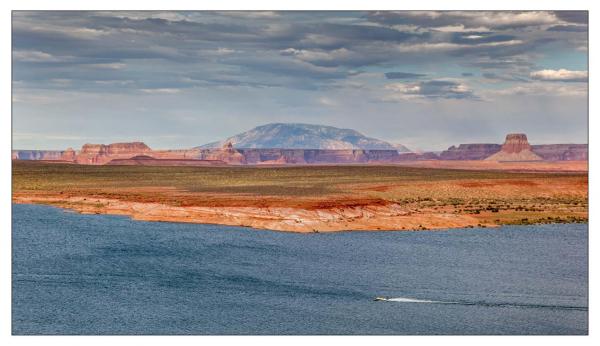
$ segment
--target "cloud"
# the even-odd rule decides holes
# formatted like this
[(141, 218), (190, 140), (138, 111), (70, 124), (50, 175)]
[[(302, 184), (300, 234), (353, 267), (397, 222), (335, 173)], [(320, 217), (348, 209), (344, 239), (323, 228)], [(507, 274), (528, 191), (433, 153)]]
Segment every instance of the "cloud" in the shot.
[(506, 88), (494, 90), (489, 90), (485, 92), (485, 97), (508, 96), (543, 96), (556, 98), (557, 97), (586, 97), (588, 92), (587, 84), (565, 84), (547, 83), (536, 81), (536, 82), (525, 84), (519, 84)]
[(386, 85), (385, 89), (391, 93), (384, 95), (382, 99), (385, 101), (394, 101), (416, 99), (479, 99), (468, 86), (462, 82), (449, 80), (430, 80), (414, 83), (395, 83)]
[(411, 11), (391, 12), (386, 11), (382, 12), (374, 12), (369, 15), (369, 19), (376, 22), (387, 24), (411, 24), (424, 27), (429, 27), (433, 28), (438, 27), (445, 28), (455, 26), (459, 26), (463, 28), (487, 28), (496, 29), (519, 28), (552, 24), (560, 22), (558, 18), (553, 12), (539, 11), (450, 11), (445, 12), (439, 11)]
[(426, 76), (426, 74), (413, 73), (401, 72), (388, 72), (384, 74), (387, 79), (416, 79), (421, 78)]
[(460, 44), (449, 42), (423, 43), (399, 45), (396, 49), (402, 53), (417, 53), (440, 52), (438, 53), (475, 50), (478, 48), (485, 48), (518, 45), (525, 43), (521, 40), (507, 40), (509, 41), (487, 42), (473, 45), (469, 44)]
[(588, 33), (588, 28), (586, 24), (586, 26), (578, 25), (556, 25), (551, 27), (550, 26), (547, 30), (547, 31), (551, 31), (570, 32), (579, 32)]
[(289, 48), (281, 51), (281, 55), (286, 56), (292, 56), (302, 61), (308, 62), (314, 65), (321, 66), (338, 66), (360, 58), (357, 54), (345, 48), (341, 48), (327, 51), (323, 50), (308, 50)]
[(512, 82), (516, 81), (521, 82), (525, 82), (529, 81), (525, 78), (519, 76), (507, 74), (504, 74), (500, 75), (496, 73), (490, 72), (485, 72), (481, 74), (483, 78), (494, 81), (501, 81), (505, 82), (507, 81)]
[(180, 90), (182, 89), (168, 88), (157, 88), (155, 89), (140, 89), (143, 93), (152, 94), (176, 94), (182, 91)]
[(573, 23), (586, 24), (588, 23), (588, 11), (554, 11), (555, 15), (562, 20)]
[(61, 59), (57, 57), (47, 53), (41, 51), (29, 50), (30, 51), (22, 50), (16, 50), (12, 52), (13, 59), (22, 62), (54, 62), (61, 61)]
[[(397, 66), (441, 63), (466, 65), (479, 59), (500, 68), (513, 69), (517, 57), (551, 43), (559, 49), (586, 47), (587, 43), (579, 32), (545, 30), (549, 27), (569, 24), (554, 13), (541, 11), (527, 12), (321, 12), (230, 12), (119, 11), (115, 12), (16, 12), (13, 16), (13, 41), (16, 51), (38, 51), (50, 56), (22, 56), (23, 60), (15, 59), (17, 63), (72, 63), (71, 69), (38, 65), (15, 69), (19, 79), (41, 80), (40, 76), (59, 78), (66, 74), (73, 79), (77, 77), (101, 80), (103, 76), (91, 77), (89, 69), (118, 70), (124, 75), (109, 77), (115, 79), (138, 80), (141, 73), (148, 84), (161, 85), (160, 77), (142, 73), (156, 66), (167, 74), (175, 75), (184, 74), (188, 68), (205, 73), (203, 80), (211, 80), (214, 86), (221, 80), (231, 87), (237, 79), (239, 85), (279, 85), (302, 89), (319, 88), (350, 76), (352, 72), (374, 67), (391, 69)], [(228, 72), (228, 78), (221, 78), (222, 71)], [(564, 45), (558, 48), (557, 40)], [(499, 61), (507, 61), (502, 67)]]
[(235, 17), (253, 19), (270, 19), (280, 17), (279, 13), (272, 11), (222, 11), (218, 13), (224, 16), (228, 16)]
[(319, 97), (317, 100), (319, 104), (329, 107), (334, 107), (338, 106), (338, 102), (328, 97)]
[(125, 68), (127, 65), (123, 63), (98, 63), (94, 64), (89, 64), (85, 65), (85, 66), (93, 68), (104, 69), (119, 70)]
[(575, 71), (563, 69), (555, 70), (547, 69), (545, 70), (535, 71), (530, 73), (530, 77), (533, 79), (542, 81), (563, 82), (588, 82), (588, 71)]

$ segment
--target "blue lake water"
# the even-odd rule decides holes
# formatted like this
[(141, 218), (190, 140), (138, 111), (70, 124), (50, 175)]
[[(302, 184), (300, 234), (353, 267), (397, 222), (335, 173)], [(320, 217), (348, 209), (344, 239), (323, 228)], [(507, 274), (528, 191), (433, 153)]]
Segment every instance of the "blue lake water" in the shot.
[[(82, 215), (47, 206), (13, 205), (12, 334), (586, 334), (588, 329), (588, 232), (586, 224), (567, 224), (417, 232), (349, 232), (310, 234), (285, 233), (224, 226), (133, 221), (126, 217), (103, 215)], [(389, 296), (394, 301), (374, 302), (374, 296)]]

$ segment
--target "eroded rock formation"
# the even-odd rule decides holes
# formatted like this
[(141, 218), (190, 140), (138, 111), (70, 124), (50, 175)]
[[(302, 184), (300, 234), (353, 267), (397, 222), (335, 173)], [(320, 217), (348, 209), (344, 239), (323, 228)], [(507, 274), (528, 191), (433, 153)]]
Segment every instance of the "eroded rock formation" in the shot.
[(152, 151), (147, 145), (142, 142), (132, 142), (128, 143), (115, 143), (107, 145), (101, 144), (84, 144), (79, 153), (75, 155), (75, 162), (82, 164), (104, 164), (114, 159), (127, 159), (136, 156), (146, 154), (150, 154)]
[[(452, 146), (441, 153), (439, 158), (442, 160), (483, 160), (489, 158), (493, 155), (498, 153), (502, 150), (505, 154), (500, 154), (490, 159), (506, 161), (509, 160), (524, 161), (536, 160), (555, 161), (584, 161), (588, 160), (588, 144), (558, 144), (536, 145), (530, 145), (525, 134), (509, 134), (504, 145), (496, 144), (461, 144), (458, 146)], [(513, 157), (507, 157), (506, 154), (516, 154), (522, 153), (520, 158), (518, 155), (510, 155)]]
[(541, 157), (545, 160), (550, 161), (584, 161), (588, 160), (588, 144), (549, 144), (547, 145), (532, 145), (531, 147), (533, 152)]
[(157, 159), (150, 156), (144, 155), (140, 155), (127, 159), (114, 159), (108, 162), (107, 165), (127, 165), (150, 166), (219, 166), (226, 165), (226, 162), (217, 160), (182, 159), (175, 158), (169, 159)]
[[(338, 164), (361, 163), (391, 163), (405, 161), (440, 160), (480, 160), (503, 161), (537, 161), (542, 160), (553, 161), (588, 160), (588, 144), (570, 144), (530, 145), (525, 134), (508, 134), (504, 144), (461, 144), (457, 147), (453, 146), (439, 155), (431, 152), (421, 153), (399, 153), (396, 149), (384, 150), (349, 149), (289, 149), (267, 148), (237, 148), (229, 141), (219, 148), (196, 148), (180, 150), (153, 150), (142, 142), (103, 144), (85, 144), (79, 151), (69, 148), (63, 151), (17, 150), (12, 152), (12, 159), (55, 161), (97, 165), (110, 163), (117, 164), (190, 165), (205, 165), (192, 160), (203, 160), (220, 164), (238, 165), (275, 164)], [(141, 159), (125, 161), (137, 157), (147, 157), (155, 160)]]
[(474, 144), (460, 144), (457, 148), (456, 146), (452, 146), (445, 151), (440, 154), (440, 159), (445, 160), (482, 160), (500, 151), (502, 146), (498, 144), (491, 144), (478, 143)]
[(525, 134), (520, 133), (518, 134), (508, 134), (504, 143), (501, 149), (498, 153), (492, 155), (485, 159), (491, 161), (539, 161), (543, 160), (542, 158), (533, 152)]

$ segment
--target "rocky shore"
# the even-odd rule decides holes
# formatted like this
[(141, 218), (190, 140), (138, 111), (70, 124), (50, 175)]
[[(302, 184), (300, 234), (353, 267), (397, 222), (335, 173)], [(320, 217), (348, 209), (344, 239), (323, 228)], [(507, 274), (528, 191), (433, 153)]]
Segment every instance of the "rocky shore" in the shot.
[(440, 211), (435, 212), (426, 210), (415, 212), (407, 209), (397, 204), (332, 208), (311, 210), (294, 208), (260, 207), (178, 207), (165, 204), (133, 202), (120, 200), (88, 197), (72, 197), (66, 198), (58, 196), (29, 196), (17, 195), (12, 198), (14, 203), (47, 204), (69, 209), (86, 214), (102, 214), (125, 215), (137, 220), (218, 224), (236, 226), (244, 226), (261, 229), (297, 232), (325, 232), (351, 230), (413, 230), (459, 228), (474, 226), (498, 226), (490, 223), (484, 223), (472, 216)]

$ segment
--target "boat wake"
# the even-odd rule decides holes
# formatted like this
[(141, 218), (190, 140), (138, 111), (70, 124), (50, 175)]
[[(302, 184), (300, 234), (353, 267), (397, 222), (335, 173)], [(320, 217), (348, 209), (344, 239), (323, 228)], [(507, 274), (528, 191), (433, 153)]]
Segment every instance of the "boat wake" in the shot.
[(381, 301), (404, 303), (415, 303), (438, 304), (463, 305), (468, 306), (500, 307), (515, 308), (531, 308), (554, 309), (567, 310), (588, 311), (588, 307), (584, 306), (556, 305), (521, 303), (505, 302), (465, 301), (446, 301), (422, 299), (410, 298), (406, 297), (386, 298), (377, 297), (376, 300)]
[(426, 303), (445, 304), (453, 304), (456, 302), (446, 302), (431, 300), (424, 300), (420, 299), (408, 298), (398, 297), (400, 298), (389, 298), (385, 300), (388, 301), (394, 302), (411, 303)]

